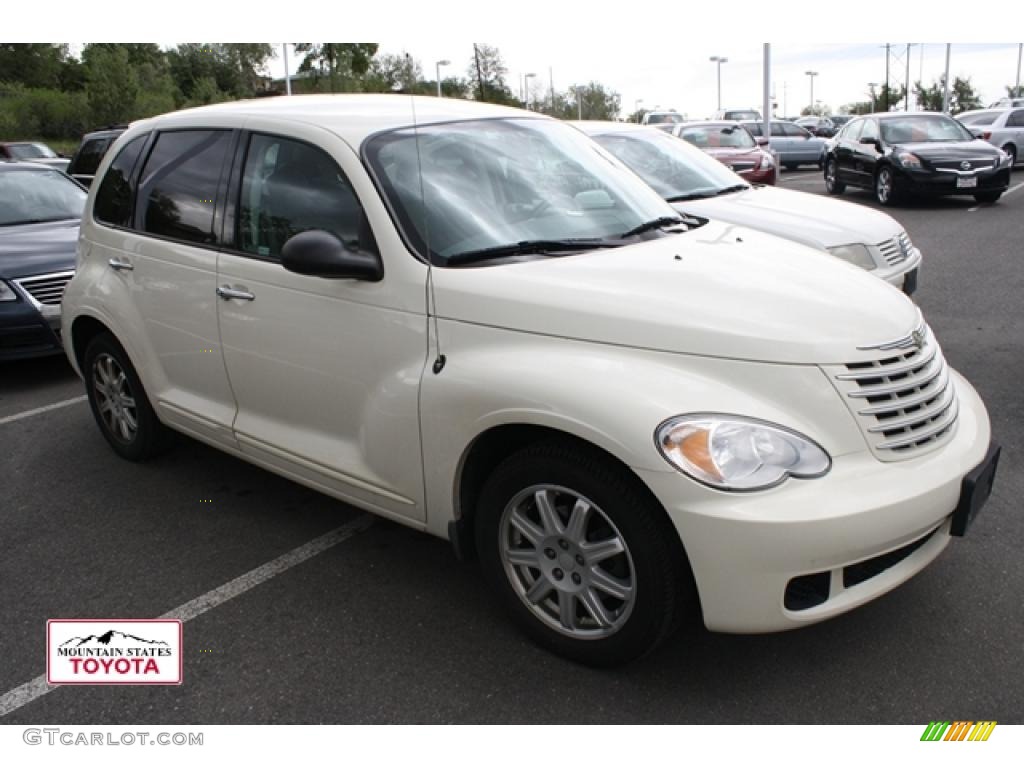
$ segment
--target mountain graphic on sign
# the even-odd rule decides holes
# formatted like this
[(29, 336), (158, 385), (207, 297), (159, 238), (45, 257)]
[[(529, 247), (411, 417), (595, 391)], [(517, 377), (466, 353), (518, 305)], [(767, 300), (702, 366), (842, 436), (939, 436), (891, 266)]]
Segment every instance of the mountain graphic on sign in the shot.
[(114, 630), (109, 630), (101, 635), (91, 635), (85, 638), (75, 637), (61, 644), (60, 647), (121, 647), (138, 643), (144, 643), (150, 645), (159, 645), (168, 646), (168, 642), (147, 639)]

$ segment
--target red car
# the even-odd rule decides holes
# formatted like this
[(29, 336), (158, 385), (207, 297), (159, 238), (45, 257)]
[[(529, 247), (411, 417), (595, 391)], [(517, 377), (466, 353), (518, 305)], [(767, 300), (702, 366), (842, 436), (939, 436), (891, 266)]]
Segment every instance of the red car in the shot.
[(757, 139), (739, 123), (726, 121), (686, 123), (673, 127), (672, 134), (701, 149), (731, 169), (750, 183), (776, 185), (778, 166), (777, 158)]

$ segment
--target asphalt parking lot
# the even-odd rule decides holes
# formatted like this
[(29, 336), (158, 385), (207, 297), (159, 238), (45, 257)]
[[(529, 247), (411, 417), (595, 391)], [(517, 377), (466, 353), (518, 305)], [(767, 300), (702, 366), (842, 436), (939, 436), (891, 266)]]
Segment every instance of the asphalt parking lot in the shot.
[[(367, 525), (364, 513), (183, 437), (160, 459), (144, 465), (125, 463), (110, 451), (92, 420), (81, 383), (61, 357), (0, 366), (0, 698), (45, 673), (45, 621), (60, 617), (158, 617), (345, 524), (344, 540), (186, 622), (184, 684), (176, 687), (63, 687), (11, 710), (0, 723), (769, 723), (924, 723), (941, 718), (1024, 723), (1024, 566), (1024, 521), (1019, 503), (1024, 491), (1024, 170), (1017, 168), (1010, 193), (995, 205), (976, 205), (972, 198), (915, 202), (887, 211), (901, 221), (925, 257), (917, 299), (951, 363), (971, 380), (987, 404), (1003, 454), (993, 496), (964, 539), (953, 542), (936, 563), (890, 595), (837, 619), (793, 633), (740, 637), (689, 628), (649, 658), (622, 669), (595, 671), (559, 659), (533, 646), (499, 613), (472, 564), (457, 563), (446, 543), (378, 519)], [(824, 195), (820, 171), (783, 173), (781, 186)], [(842, 199), (874, 207), (870, 193), (851, 190)]]

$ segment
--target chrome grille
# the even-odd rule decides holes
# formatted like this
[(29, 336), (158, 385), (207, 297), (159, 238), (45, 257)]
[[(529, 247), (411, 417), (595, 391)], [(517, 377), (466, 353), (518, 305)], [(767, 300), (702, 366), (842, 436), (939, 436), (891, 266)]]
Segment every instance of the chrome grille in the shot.
[(879, 352), (884, 356), (870, 361), (827, 367), (864, 433), (874, 454), (885, 461), (907, 458), (942, 442), (951, 435), (958, 416), (958, 400), (954, 384), (940, 348), (927, 326), (922, 326), (922, 345), (918, 348), (909, 344), (901, 348)]
[(911, 240), (904, 230), (895, 237), (876, 245), (878, 247), (889, 266), (894, 266), (905, 261), (910, 257), (913, 247)]
[(74, 271), (69, 271), (18, 279), (14, 281), (39, 304), (59, 306), (66, 287), (74, 275)]

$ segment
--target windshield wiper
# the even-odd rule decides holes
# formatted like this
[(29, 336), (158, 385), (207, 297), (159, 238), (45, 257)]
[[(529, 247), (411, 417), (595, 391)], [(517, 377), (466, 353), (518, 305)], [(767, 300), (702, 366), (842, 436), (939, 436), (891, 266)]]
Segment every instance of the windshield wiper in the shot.
[(619, 236), (625, 238), (641, 234), (648, 231), (664, 228), (669, 226), (685, 224), (684, 220), (680, 217), (676, 216), (664, 216), (643, 223)]
[(667, 202), (671, 203), (689, 201), (703, 199), (744, 190), (749, 186), (745, 184), (739, 184), (719, 189), (700, 191), (688, 194), (682, 194), (666, 198)]
[(528, 240), (458, 253), (448, 256), (446, 262), (449, 267), (481, 260), (520, 255), (563, 252), (592, 250), (598, 248), (617, 247), (622, 244), (598, 238), (557, 239), (553, 240)]
[(749, 188), (747, 184), (736, 184), (719, 190), (715, 192), (713, 196), (718, 196), (726, 194), (729, 194), (745, 190)]

